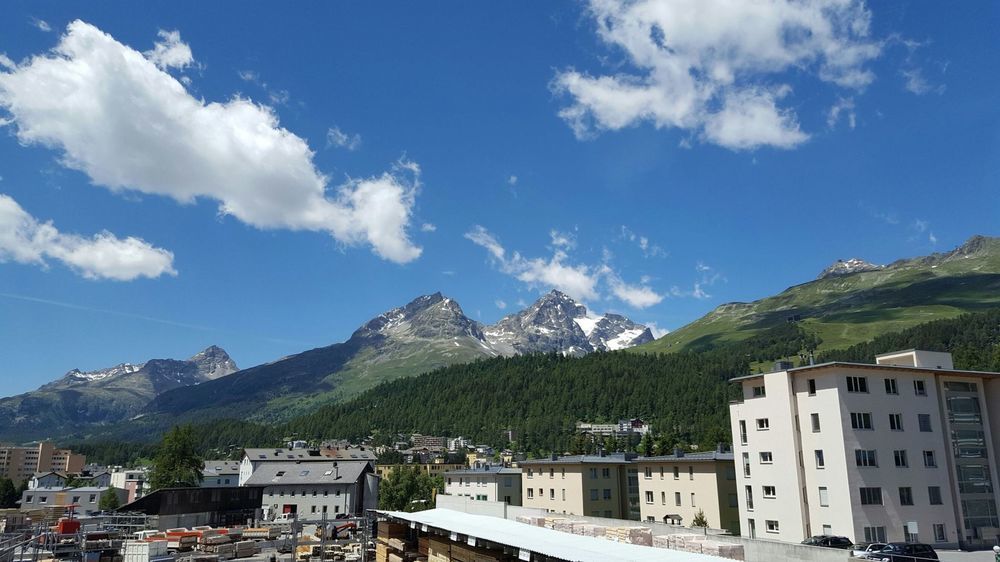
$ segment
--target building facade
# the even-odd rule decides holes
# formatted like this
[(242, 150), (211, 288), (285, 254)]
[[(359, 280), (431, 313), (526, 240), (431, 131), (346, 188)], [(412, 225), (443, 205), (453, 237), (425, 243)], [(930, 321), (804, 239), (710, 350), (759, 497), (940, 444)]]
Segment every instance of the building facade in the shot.
[(68, 508), (72, 506), (77, 515), (91, 515), (100, 511), (99, 506), (101, 495), (110, 489), (118, 496), (119, 504), (124, 504), (127, 497), (125, 490), (106, 487), (80, 487), (76, 488), (56, 487), (41, 487), (25, 490), (22, 495), (19, 511), (28, 512), (41, 509), (62, 508)]
[(730, 406), (736, 465), (740, 521), (745, 535), (797, 542), (809, 536), (823, 534), (844, 535), (856, 541), (900, 541), (923, 542), (945, 547), (991, 545), (1000, 531), (994, 485), (997, 481), (996, 448), (1000, 443), (1000, 415), (989, 412), (989, 404), (1000, 404), (1000, 374), (954, 370), (950, 354), (912, 350), (877, 356), (876, 364), (828, 363), (736, 378), (742, 389), (742, 398)]
[(636, 466), (631, 462), (635, 455), (579, 455), (526, 460), (519, 463), (522, 470), (522, 505), (546, 510), (553, 513), (638, 520), (640, 516), (638, 475)]
[(201, 487), (235, 487), (239, 485), (241, 461), (221, 460), (205, 460), (203, 465)]
[(740, 526), (734, 458), (732, 452), (721, 451), (722, 447), (715, 451), (702, 453), (689, 453), (679, 450), (673, 455), (665, 456), (639, 457), (636, 461), (640, 494), (640, 511), (642, 520), (690, 526), (700, 512), (706, 518), (706, 527), (729, 530), (732, 534), (740, 534)]
[(243, 486), (262, 488), (261, 505), (265, 518), (272, 518), (280, 513), (295, 514), (301, 519), (321, 519), (324, 513), (331, 519), (340, 514), (363, 515), (366, 509), (377, 508), (379, 478), (374, 473), (371, 464), (366, 461), (328, 461), (303, 463), (292, 462), (284, 463), (267, 463), (259, 467)]
[(43, 442), (31, 447), (5, 446), (0, 445), (0, 477), (9, 478), (15, 482), (22, 482), (30, 480), (35, 474), (48, 472), (75, 473), (82, 471), (86, 461), (86, 457), (75, 453), (67, 449), (58, 449), (50, 442)]
[(151, 491), (148, 476), (149, 470), (145, 468), (127, 469), (116, 467), (111, 471), (110, 485), (116, 488), (125, 490), (127, 494), (126, 503), (130, 503), (142, 497), (146, 494)]
[(375, 467), (376, 474), (382, 478), (386, 478), (390, 477), (392, 473), (398, 470), (411, 470), (416, 469), (424, 474), (432, 476), (442, 476), (447, 472), (465, 469), (467, 465), (460, 463), (441, 463), (396, 464), (377, 464)]
[(522, 469), (507, 468), (500, 466), (493, 466), (470, 470), (457, 470), (444, 473), (445, 483), (445, 494), (468, 497), (472, 499), (484, 501), (502, 502), (508, 505), (518, 506), (522, 505), (521, 482)]
[(239, 466), (238, 486), (243, 486), (260, 467), (273, 463), (284, 463), (295, 462), (299, 463), (328, 462), (335, 460), (366, 462), (373, 467), (376, 459), (374, 452), (370, 449), (362, 447), (339, 447), (328, 446), (320, 448), (245, 448)]

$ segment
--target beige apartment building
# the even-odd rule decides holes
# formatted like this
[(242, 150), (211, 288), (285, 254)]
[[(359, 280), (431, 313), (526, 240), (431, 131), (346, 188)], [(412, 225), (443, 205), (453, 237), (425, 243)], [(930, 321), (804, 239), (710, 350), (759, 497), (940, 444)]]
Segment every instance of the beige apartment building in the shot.
[(635, 455), (612, 454), (600, 455), (553, 456), (548, 458), (527, 460), (519, 462), (522, 472), (522, 506), (541, 508), (553, 513), (638, 520), (640, 515), (639, 508), (639, 491), (637, 467), (631, 462)]
[(446, 494), (457, 496), (462, 496), (481, 501), (502, 502), (508, 505), (518, 506), (522, 505), (521, 480), (521, 469), (498, 466), (487, 466), (483, 468), (451, 471), (444, 473)]
[(76, 473), (81, 471), (86, 463), (86, 457), (75, 453), (67, 449), (58, 449), (50, 442), (42, 442), (36, 446), (24, 447), (5, 445), (0, 445), (0, 477), (9, 478), (16, 482), (27, 481), (36, 473), (47, 472)]
[(708, 527), (727, 530), (736, 535), (740, 534), (740, 526), (734, 457), (732, 452), (725, 452), (721, 446), (716, 451), (692, 453), (676, 450), (674, 455), (637, 458), (641, 518), (645, 521), (690, 526), (699, 512), (704, 514)]
[(814, 534), (844, 535), (856, 541), (912, 541), (943, 547), (992, 545), (1000, 532), (994, 482), (998, 482), (996, 451), (1000, 441), (1000, 413), (990, 413), (990, 405), (1000, 405), (1000, 373), (955, 370), (949, 353), (912, 350), (879, 355), (875, 364), (837, 362), (786, 369), (732, 379), (742, 386), (742, 399), (729, 405), (736, 460), (740, 520), (744, 535), (796, 542)]

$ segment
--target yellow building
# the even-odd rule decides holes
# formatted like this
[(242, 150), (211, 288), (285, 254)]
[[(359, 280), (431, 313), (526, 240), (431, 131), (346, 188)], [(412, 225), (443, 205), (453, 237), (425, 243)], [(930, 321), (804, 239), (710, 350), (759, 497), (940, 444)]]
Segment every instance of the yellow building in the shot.
[(74, 473), (82, 470), (86, 462), (86, 457), (66, 449), (58, 449), (50, 442), (43, 442), (33, 447), (0, 446), (0, 477), (10, 478), (16, 483), (28, 480), (35, 474), (41, 472), (49, 472)]
[(726, 529), (735, 535), (740, 533), (738, 502), (734, 458), (731, 452), (686, 453), (678, 450), (674, 455), (637, 458), (641, 518), (645, 521), (655, 521), (690, 526), (699, 512), (703, 513), (709, 528)]
[(522, 470), (522, 505), (526, 507), (541, 508), (553, 513), (623, 519), (639, 519), (637, 470), (631, 460), (635, 455), (612, 455), (579, 455), (526, 460), (519, 463)]

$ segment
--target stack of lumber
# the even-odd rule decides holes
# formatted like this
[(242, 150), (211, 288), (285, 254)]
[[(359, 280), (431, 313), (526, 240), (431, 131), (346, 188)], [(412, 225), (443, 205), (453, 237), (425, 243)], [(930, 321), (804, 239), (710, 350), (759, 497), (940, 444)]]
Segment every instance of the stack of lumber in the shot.
[(744, 560), (744, 546), (713, 541), (707, 536), (698, 534), (676, 534), (653, 537), (653, 547), (666, 548), (680, 551), (712, 555), (735, 560)]
[(545, 523), (545, 517), (537, 516), (518, 516), (514, 519), (518, 522), (535, 526), (543, 527)]
[(459, 543), (453, 543), (451, 546), (451, 556), (450, 560), (453, 562), (504, 562), (508, 558), (501, 552), (490, 551), (474, 547)]
[(256, 555), (258, 552), (258, 548), (256, 542), (251, 540), (247, 540), (234, 543), (234, 557), (241, 558)]
[(648, 546), (652, 546), (652, 534), (650, 529), (645, 527), (607, 527), (605, 531), (605, 538), (618, 542)]
[(427, 539), (428, 551), (427, 562), (451, 562), (451, 544), (448, 540), (440, 538), (431, 537)]
[(585, 536), (605, 538), (607, 531), (607, 527), (602, 525), (582, 524), (574, 525), (573, 532), (575, 534)]

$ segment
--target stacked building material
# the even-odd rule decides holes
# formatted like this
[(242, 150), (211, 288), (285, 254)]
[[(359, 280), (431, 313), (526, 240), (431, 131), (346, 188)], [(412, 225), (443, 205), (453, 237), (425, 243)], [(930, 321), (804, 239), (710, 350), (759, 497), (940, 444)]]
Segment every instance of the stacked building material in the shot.
[(428, 547), (427, 562), (451, 562), (451, 544), (449, 540), (433, 537), (428, 537)]
[(252, 540), (245, 540), (234, 543), (235, 550), (234, 557), (241, 558), (254, 555), (258, 553), (257, 543)]
[(605, 538), (619, 542), (648, 546), (652, 546), (652, 534), (650, 529), (645, 527), (607, 527), (605, 531)]

